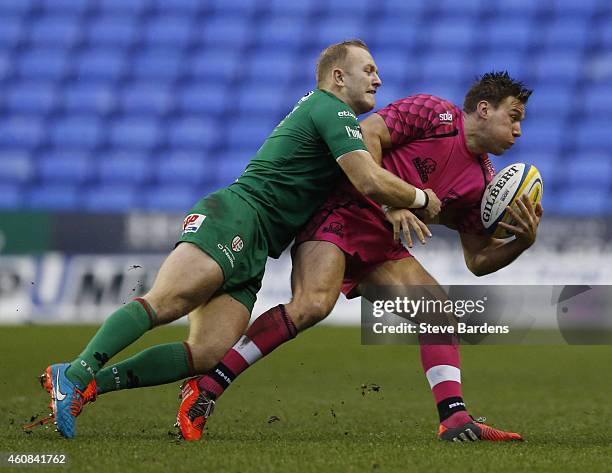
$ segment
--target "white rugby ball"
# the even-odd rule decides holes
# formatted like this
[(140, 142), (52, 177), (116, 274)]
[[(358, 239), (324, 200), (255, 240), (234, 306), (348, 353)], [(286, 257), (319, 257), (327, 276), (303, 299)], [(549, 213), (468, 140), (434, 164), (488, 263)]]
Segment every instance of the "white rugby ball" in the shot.
[(537, 168), (531, 164), (523, 163), (514, 163), (504, 168), (496, 174), (485, 190), (481, 204), (481, 218), (484, 228), (495, 238), (505, 239), (514, 235), (498, 225), (501, 221), (512, 225), (516, 222), (507, 211), (508, 206), (519, 212), (516, 201), (522, 194), (527, 194), (530, 200), (534, 206), (541, 201), (543, 192), (543, 181)]

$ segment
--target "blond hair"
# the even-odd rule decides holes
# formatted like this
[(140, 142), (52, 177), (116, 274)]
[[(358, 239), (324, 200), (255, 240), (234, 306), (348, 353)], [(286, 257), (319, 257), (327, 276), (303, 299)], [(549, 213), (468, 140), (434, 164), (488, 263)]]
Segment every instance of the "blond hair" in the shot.
[(331, 45), (322, 51), (317, 62), (316, 71), (316, 76), (317, 86), (320, 86), (334, 66), (343, 66), (349, 51), (349, 47), (352, 46), (358, 47), (370, 52), (365, 42), (358, 39), (353, 39)]

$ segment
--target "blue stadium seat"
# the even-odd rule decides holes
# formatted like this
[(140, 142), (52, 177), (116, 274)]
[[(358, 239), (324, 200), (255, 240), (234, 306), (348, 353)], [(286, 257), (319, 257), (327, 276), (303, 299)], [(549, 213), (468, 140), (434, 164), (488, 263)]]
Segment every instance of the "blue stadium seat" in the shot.
[(139, 37), (139, 24), (132, 18), (128, 16), (124, 17), (114, 16), (102, 16), (94, 19), (87, 29), (88, 39), (91, 44), (95, 47), (107, 47), (111, 46), (122, 47), (127, 47), (136, 41)]
[(576, 138), (576, 145), (579, 150), (597, 150), (610, 149), (610, 130), (612, 130), (612, 121), (608, 118), (596, 118), (577, 123)]
[(526, 60), (526, 54), (519, 52), (515, 52), (510, 49), (502, 51), (493, 51), (481, 54), (477, 58), (477, 66), (480, 74), (493, 71), (508, 71), (511, 76), (516, 79), (525, 81), (528, 80), (525, 64)]
[(103, 136), (103, 130), (99, 119), (91, 116), (83, 116), (74, 115), (64, 118), (58, 119), (52, 123), (50, 128), (51, 140), (54, 145), (58, 147), (72, 147), (86, 149), (90, 149), (98, 145)]
[(110, 124), (108, 135), (109, 140), (112, 145), (117, 148), (140, 149), (144, 150), (152, 148), (159, 142), (161, 129), (156, 119), (143, 117), (129, 117), (121, 119), (113, 120)]
[(252, 150), (248, 148), (237, 148), (229, 152), (220, 156), (217, 165), (218, 181), (221, 186), (226, 186), (232, 184), (236, 179), (240, 177), (245, 170), (249, 162), (255, 155), (256, 150)]
[(230, 90), (224, 82), (218, 81), (208, 83), (202, 82), (195, 82), (188, 86), (179, 88), (176, 92), (177, 96), (176, 99), (178, 107), (182, 113), (188, 113), (201, 114), (205, 116), (219, 114), (224, 111), (229, 104), (233, 105), (235, 100), (233, 94), (230, 94)]
[(385, 49), (374, 58), (379, 70), (379, 75), (383, 83), (382, 87), (377, 91), (379, 93), (388, 86), (398, 87), (407, 82), (417, 80), (420, 76), (420, 70), (411, 63), (411, 55), (402, 49)]
[(84, 208), (89, 211), (96, 212), (126, 212), (139, 207), (139, 194), (135, 187), (128, 187), (124, 183), (119, 185), (101, 185), (87, 189), (81, 197), (84, 204)]
[(14, 115), (0, 121), (0, 149), (5, 148), (16, 148), (27, 149), (35, 147), (40, 144), (44, 136), (45, 130), (42, 120), (35, 115)]
[(227, 2), (220, 0), (222, 1), (215, 1), (213, 6), (215, 14), (231, 16), (229, 15), (244, 17), (253, 13), (256, 9), (259, 3), (259, 0), (234, 0), (231, 2)]
[(183, 152), (176, 151), (159, 156), (153, 169), (156, 176), (157, 181), (163, 184), (190, 184), (197, 185), (203, 182), (210, 181), (212, 177), (216, 175), (216, 163), (214, 164), (207, 162), (206, 154), (201, 151)]
[(57, 94), (55, 89), (52, 85), (43, 83), (19, 82), (6, 91), (6, 95), (5, 104), (11, 113), (32, 113), (38, 115), (48, 113), (55, 105), (57, 101)]
[(9, 48), (14, 46), (19, 42), (23, 35), (23, 27), (22, 18), (18, 16), (0, 16), (0, 48)]
[(595, 33), (599, 46), (605, 50), (609, 50), (612, 46), (612, 28), (610, 28), (609, 16), (608, 19), (599, 23), (598, 27)]
[[(376, 106), (374, 110), (378, 110), (385, 107), (391, 103), (399, 99), (410, 95), (414, 93), (414, 89), (410, 89), (406, 87), (398, 86), (391, 84), (387, 82), (377, 91), (376, 98)], [(363, 116), (360, 118), (363, 119)]]
[(26, 78), (40, 80), (53, 80), (62, 78), (66, 72), (68, 67), (68, 57), (66, 51), (62, 49), (41, 48), (39, 49), (31, 49), (24, 52), (19, 58), (18, 68), (21, 75)]
[(71, 184), (80, 184), (89, 179), (92, 175), (92, 166), (93, 160), (88, 154), (75, 152), (68, 152), (64, 150), (57, 151), (43, 154), (39, 156), (37, 168), (40, 178), (49, 185), (62, 183)]
[(452, 81), (438, 80), (431, 80), (423, 82), (415, 82), (412, 88), (402, 96), (396, 98), (423, 93), (434, 95), (449, 101), (460, 107), (462, 106), (464, 96), (467, 91), (467, 88), (462, 88)]
[(68, 84), (64, 89), (63, 106), (69, 113), (84, 114), (103, 115), (111, 111), (116, 107), (117, 99), (115, 95), (117, 89), (107, 84), (93, 83), (89, 81), (77, 82)]
[(255, 122), (249, 118), (239, 118), (233, 121), (228, 124), (226, 138), (229, 144), (232, 148), (236, 148), (252, 150), (253, 156), (277, 124), (273, 119), (267, 117), (267, 119), (262, 118)]
[(247, 77), (251, 80), (257, 82), (273, 82), (278, 86), (285, 83), (291, 79), (294, 69), (294, 55), (288, 52), (273, 52), (269, 50), (265, 52), (258, 52), (250, 56), (245, 65), (245, 72)]
[(122, 182), (137, 183), (147, 182), (152, 171), (152, 164), (148, 155), (143, 153), (119, 151), (113, 153), (101, 155), (97, 161), (98, 165), (98, 173), (100, 181), (104, 184), (109, 184)]
[(125, 86), (120, 95), (119, 99), (122, 111), (127, 114), (162, 115), (170, 111), (173, 106), (175, 92), (168, 86), (157, 84), (153, 84), (146, 82), (136, 82)]
[(377, 10), (381, 12), (383, 17), (401, 19), (411, 21), (422, 16), (432, 5), (431, 1), (427, 0), (412, 0), (409, 2), (399, 2), (396, 0), (382, 0), (377, 3)]
[(334, 19), (326, 19), (317, 24), (312, 32), (313, 38), (320, 49), (324, 48), (332, 44), (346, 40), (356, 38), (364, 38), (365, 22), (360, 21), (352, 18), (336, 18)]
[(37, 46), (57, 46), (63, 48), (68, 48), (75, 44), (81, 35), (81, 23), (78, 18), (69, 18), (62, 16), (50, 16), (46, 17), (42, 17), (31, 25), (30, 42)]
[(182, 48), (188, 45), (191, 39), (194, 28), (191, 17), (186, 15), (163, 15), (150, 20), (145, 27), (144, 37), (147, 43), (156, 47)]
[(219, 138), (216, 124), (213, 120), (196, 116), (192, 116), (177, 120), (172, 120), (168, 126), (168, 141), (175, 149), (190, 148), (197, 150), (203, 151), (210, 148), (215, 145)]
[(442, 80), (446, 81), (459, 82), (471, 79), (471, 76), (467, 57), (461, 54), (455, 54), (443, 52), (437, 53), (432, 52), (423, 58), (421, 63), (422, 73), (422, 80), (425, 82), (438, 82)]
[(564, 120), (551, 117), (546, 121), (535, 121), (526, 120), (522, 125), (523, 136), (518, 141), (519, 145), (514, 145), (522, 151), (536, 152), (545, 152), (557, 154), (563, 146), (568, 145), (572, 137), (565, 128), (564, 124)]
[(143, 12), (152, 6), (150, 0), (99, 0), (97, 2), (99, 9), (105, 12), (120, 15), (136, 15)]
[(298, 18), (306, 18), (308, 14), (318, 7), (318, 2), (315, 0), (304, 0), (297, 2), (289, 2), (285, 0), (269, 0), (269, 7), (274, 14), (279, 14), (291, 16)]
[(168, 81), (176, 79), (180, 72), (183, 63), (182, 56), (180, 51), (172, 48), (161, 48), (157, 49), (149, 49), (142, 53), (134, 57), (132, 74), (140, 80), (152, 80), (157, 81), (164, 80)]
[(439, 0), (435, 2), (437, 15), (444, 15), (457, 18), (463, 16), (472, 18), (477, 17), (486, 5), (487, 2), (483, 0), (463, 0), (459, 2), (452, 0)]
[(491, 53), (508, 52), (515, 54), (526, 49), (534, 37), (534, 25), (529, 17), (521, 15), (518, 18), (501, 15), (486, 22), (480, 36), (480, 40), (482, 44), (488, 46)]
[(349, 12), (352, 18), (363, 17), (371, 9), (375, 10), (371, 0), (335, 0), (331, 2), (321, 2), (324, 14), (331, 18), (336, 18), (344, 16)]
[(16, 184), (8, 183), (4, 183), (0, 182), (0, 209), (11, 210), (20, 208), (22, 205), (22, 187)]
[(584, 91), (584, 96), (581, 102), (584, 112), (594, 118), (599, 114), (609, 114), (612, 109), (612, 87), (609, 85), (603, 85), (592, 87), (590, 87)]
[(0, 17), (10, 14), (19, 14), (23, 15), (31, 11), (37, 2), (37, 0), (9, 0), (0, 2)]
[(28, 153), (26, 153), (20, 150), (9, 150), (3, 149), (0, 153), (0, 182), (8, 184), (20, 184), (27, 183), (32, 176), (34, 171), (34, 166)]
[(534, 57), (531, 66), (535, 73), (535, 77), (542, 83), (546, 82), (549, 84), (555, 83), (560, 84), (573, 84), (578, 78), (583, 71), (582, 60), (582, 56), (576, 52), (566, 51), (548, 50)]
[(240, 89), (236, 97), (236, 104), (239, 112), (247, 116), (256, 116), (260, 115), (267, 116), (276, 116), (280, 114), (286, 115), (290, 111), (294, 104), (282, 92), (276, 85), (267, 85), (256, 82), (245, 86)]
[(544, 29), (543, 36), (541, 30), (538, 35), (542, 35), (544, 40), (544, 47), (551, 49), (558, 49), (562, 51), (573, 50), (580, 50), (585, 46), (588, 38), (590, 25), (588, 21), (589, 17), (579, 16), (575, 18), (567, 17), (560, 18), (547, 24)]
[(531, 0), (497, 0), (491, 3), (491, 5), (496, 11), (498, 18), (503, 19), (507, 19), (514, 18), (518, 16), (525, 18), (530, 18), (536, 15), (546, 7), (547, 2), (535, 2)]
[(186, 212), (200, 199), (207, 194), (198, 186), (179, 184), (172, 184), (168, 185), (156, 186), (144, 194), (144, 208), (151, 210), (158, 210), (179, 212)]
[(568, 215), (593, 216), (609, 215), (612, 211), (609, 204), (610, 200), (610, 196), (605, 192), (593, 192), (593, 188), (587, 185), (579, 187), (567, 189), (558, 194), (557, 212)]
[(199, 32), (197, 36), (205, 43), (205, 46), (215, 48), (219, 47), (228, 48), (240, 48), (250, 42), (253, 36), (254, 31), (252, 30), (247, 18), (233, 14), (225, 16), (214, 16), (207, 19), (205, 23), (198, 27)]
[(277, 50), (288, 49), (294, 49), (300, 46), (305, 39), (305, 34), (307, 31), (307, 23), (303, 18), (283, 16), (284, 17), (271, 17), (266, 22), (266, 26), (257, 31), (257, 37), (260, 45), (264, 47), (271, 47)]
[(191, 57), (189, 62), (190, 66), (190, 76), (197, 80), (216, 80), (224, 82), (229, 82), (239, 75), (242, 69), (242, 58), (240, 54), (237, 50), (229, 49), (215, 48), (211, 49), (205, 48), (205, 49), (197, 51)]
[(433, 49), (456, 50), (460, 53), (471, 47), (476, 38), (480, 38), (474, 22), (469, 16), (461, 19), (453, 18), (435, 22), (431, 27), (427, 36), (427, 45)]
[(572, 187), (583, 185), (590, 185), (593, 189), (606, 190), (612, 187), (612, 153), (583, 153), (577, 150), (577, 155), (568, 160), (565, 170), (566, 182)]
[(552, 0), (552, 9), (556, 15), (560, 16), (573, 17), (571, 18), (580, 17), (589, 19), (592, 14), (596, 12), (598, 7), (603, 3), (599, 0), (583, 0), (579, 1), (571, 0)]
[(63, 211), (74, 210), (82, 206), (82, 197), (76, 185), (48, 183), (34, 186), (30, 188), (26, 198), (30, 209)]
[(78, 16), (82, 14), (94, 5), (90, 0), (43, 0), (39, 2), (43, 12), (48, 15), (60, 15), (64, 18), (70, 16)]
[(155, 0), (155, 6), (157, 11), (163, 14), (170, 14), (179, 13), (191, 15), (197, 14), (201, 9), (207, 6), (200, 0)]
[(552, 86), (536, 88), (528, 103), (526, 114), (528, 120), (534, 119), (545, 120), (551, 116), (562, 118), (571, 113), (575, 112), (576, 108), (575, 92), (573, 88), (563, 85), (550, 85)]
[(14, 66), (10, 53), (0, 50), (0, 80), (4, 80), (12, 73)]
[(407, 49), (413, 48), (421, 39), (419, 25), (417, 18), (405, 19), (407, 18), (397, 18), (391, 15), (386, 15), (381, 17), (370, 26), (370, 36), (372, 44), (368, 44), (371, 48), (376, 48), (376, 61), (380, 52), (385, 52), (386, 47), (396, 49), (402, 48)]
[(104, 48), (89, 49), (82, 51), (76, 62), (76, 71), (79, 79), (84, 81), (111, 80), (117, 80), (124, 74), (126, 65), (126, 59), (122, 51), (110, 47)]

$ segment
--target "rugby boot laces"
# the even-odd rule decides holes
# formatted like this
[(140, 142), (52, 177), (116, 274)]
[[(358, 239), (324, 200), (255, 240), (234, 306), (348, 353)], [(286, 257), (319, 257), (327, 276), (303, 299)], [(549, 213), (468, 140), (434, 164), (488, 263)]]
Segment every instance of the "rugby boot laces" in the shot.
[(181, 400), (177, 416), (177, 423), (175, 424), (179, 429), (180, 436), (187, 441), (198, 441), (201, 437), (207, 420), (213, 412), (215, 404), (215, 400), (205, 391), (200, 389), (198, 385), (198, 378), (192, 378), (181, 385), (181, 391), (179, 397)]

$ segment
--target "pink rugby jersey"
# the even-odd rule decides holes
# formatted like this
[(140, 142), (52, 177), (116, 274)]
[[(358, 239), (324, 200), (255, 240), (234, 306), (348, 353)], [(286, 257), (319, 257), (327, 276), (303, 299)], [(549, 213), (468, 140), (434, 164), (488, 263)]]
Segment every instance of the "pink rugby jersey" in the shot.
[(456, 226), (459, 231), (471, 233), (480, 233), (484, 231), (480, 219), (480, 203), (485, 188), (496, 173), (487, 155), (477, 155), (470, 152), (467, 147), (463, 129), (463, 114), (460, 108), (448, 101), (428, 94), (417, 94), (394, 102), (377, 112), (384, 120), (390, 132), (392, 148), (383, 151), (383, 167), (407, 182), (421, 189), (431, 188), (441, 201), (443, 211), (450, 210), (446, 215), (452, 214)]

